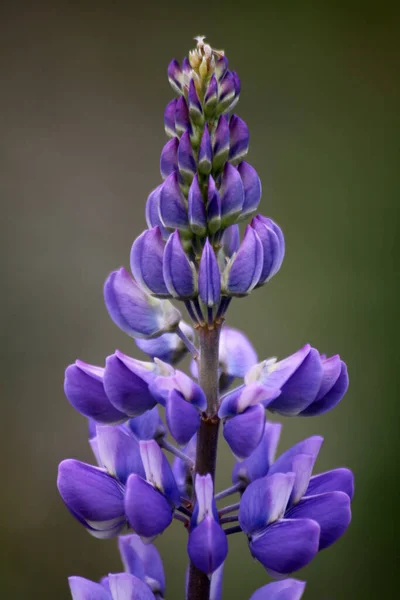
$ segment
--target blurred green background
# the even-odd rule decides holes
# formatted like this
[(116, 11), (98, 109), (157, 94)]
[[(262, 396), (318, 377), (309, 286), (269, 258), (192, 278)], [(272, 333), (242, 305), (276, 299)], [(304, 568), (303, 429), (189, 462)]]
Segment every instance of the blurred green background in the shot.
[[(396, 8), (390, 4), (251, 2), (240, 3), (145, 2), (3, 3), (0, 18), (0, 111), (1, 133), (0, 175), (2, 214), (2, 343), (1, 348), (2, 456), (0, 598), (69, 599), (66, 577), (71, 573), (95, 578), (120, 568), (115, 541), (102, 542), (90, 537), (69, 515), (58, 496), (55, 483), (58, 462), (67, 456), (92, 461), (86, 438), (86, 422), (69, 406), (62, 389), (64, 367), (78, 357), (99, 365), (117, 347), (140, 358), (135, 345), (112, 324), (103, 305), (102, 284), (109, 270), (128, 264), (131, 243), (144, 227), (144, 204), (150, 190), (160, 183), (158, 160), (164, 142), (163, 109), (172, 96), (165, 69), (172, 56), (181, 59), (193, 45), (192, 36), (205, 33), (213, 47), (224, 48), (232, 66), (242, 77), (242, 95), (237, 111), (248, 123), (252, 135), (249, 160), (258, 170), (264, 186), (261, 211), (281, 224), (286, 237), (287, 255), (279, 276), (248, 299), (232, 302), (228, 323), (246, 329), (261, 357), (288, 355), (308, 341), (328, 354), (339, 352), (348, 364), (352, 387), (335, 411), (314, 419), (286, 419), (280, 449), (317, 432), (326, 437), (316, 471), (346, 465), (354, 470), (357, 484), (351, 529), (335, 546), (323, 552), (297, 577), (307, 579), (306, 600), (397, 597), (399, 546), (398, 508), (399, 404), (398, 394), (398, 306), (399, 100), (399, 21)], [(253, 590), (268, 581), (262, 567), (250, 558), (244, 537), (232, 536), (223, 598), (247, 600)], [(185, 563), (185, 531), (177, 524), (156, 542), (165, 559), (169, 600), (182, 597)], [(218, 475), (218, 489), (229, 482), (231, 459), (223, 450)]]

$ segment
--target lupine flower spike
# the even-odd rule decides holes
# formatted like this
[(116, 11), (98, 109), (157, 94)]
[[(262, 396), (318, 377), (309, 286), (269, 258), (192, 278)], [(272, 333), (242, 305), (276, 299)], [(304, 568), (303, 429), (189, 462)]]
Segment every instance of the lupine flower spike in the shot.
[[(164, 111), (164, 124), (168, 140), (161, 151), (160, 178), (144, 203), (146, 228), (133, 242), (129, 256), (130, 272), (122, 267), (109, 274), (104, 285), (104, 303), (113, 322), (134, 340), (146, 359), (137, 359), (114, 349), (100, 366), (77, 360), (66, 368), (64, 390), (69, 403), (89, 421), (89, 439), (96, 465), (69, 458), (60, 463), (57, 484), (62, 499), (75, 520), (96, 538), (120, 537), (118, 542), (124, 570), (93, 581), (75, 575), (68, 580), (73, 600), (163, 600), (167, 593), (161, 557), (152, 542), (173, 524), (186, 528), (188, 566), (185, 587), (186, 600), (222, 600), (224, 563), (229, 559), (229, 537), (235, 533), (245, 536), (251, 554), (273, 581), (249, 592), (250, 600), (300, 600), (307, 584), (290, 576), (343, 536), (350, 522), (354, 484), (352, 471), (344, 467), (312, 475), (323, 440), (315, 434), (276, 456), (282, 425), (267, 420), (269, 412), (288, 417), (322, 415), (333, 409), (345, 395), (349, 382), (346, 364), (338, 355), (328, 357), (308, 343), (287, 357), (260, 359), (244, 333), (225, 324), (229, 305), (270, 283), (282, 266), (286, 245), (281, 227), (270, 218), (258, 213), (262, 192), (260, 178), (248, 159), (250, 134), (245, 121), (235, 112), (241, 89), (239, 76), (230, 69), (224, 52), (213, 48), (199, 35), (196, 46), (181, 63), (174, 59), (166, 69), (174, 95)], [(219, 428), (233, 456), (232, 485), (218, 492), (215, 488)], [(190, 376), (176, 367), (188, 352), (191, 356)]]

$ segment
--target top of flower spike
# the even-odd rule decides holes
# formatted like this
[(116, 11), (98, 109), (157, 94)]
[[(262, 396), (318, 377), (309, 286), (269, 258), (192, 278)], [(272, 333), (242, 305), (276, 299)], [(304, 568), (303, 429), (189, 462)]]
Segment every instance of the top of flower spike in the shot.
[(192, 68), (199, 73), (200, 77), (203, 77), (208, 74), (212, 74), (215, 69), (215, 57), (222, 58), (226, 55), (223, 50), (214, 50), (208, 43), (204, 43), (206, 36), (197, 36), (194, 38), (197, 42), (196, 49), (189, 52), (189, 62)]

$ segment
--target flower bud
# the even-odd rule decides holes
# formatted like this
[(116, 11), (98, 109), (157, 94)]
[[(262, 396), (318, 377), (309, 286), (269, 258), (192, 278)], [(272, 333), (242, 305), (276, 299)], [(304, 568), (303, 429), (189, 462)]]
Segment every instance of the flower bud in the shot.
[(239, 248), (240, 244), (240, 232), (239, 227), (236, 223), (226, 228), (223, 233), (221, 240), (222, 248), (224, 253), (226, 257), (230, 258)]
[(200, 425), (200, 414), (196, 407), (185, 399), (181, 393), (176, 389), (171, 389), (166, 402), (166, 419), (169, 430), (172, 436), (179, 445), (186, 445), (196, 433)]
[(217, 259), (212, 246), (207, 238), (203, 249), (199, 267), (198, 283), (199, 285), (199, 294), (202, 301), (206, 306), (211, 307), (216, 305), (219, 303), (221, 294), (221, 278)]
[(258, 285), (265, 283), (275, 275), (279, 270), (283, 261), (285, 250), (285, 244), (283, 234), (279, 226), (270, 219), (258, 214), (251, 222), (251, 226), (258, 235), (263, 247), (263, 265)]
[(169, 294), (164, 281), (163, 274), (163, 256), (165, 243), (162, 239), (162, 235), (159, 227), (155, 227), (145, 231), (134, 241), (131, 251), (130, 260), (131, 270), (135, 279), (143, 289), (160, 297), (168, 297)]
[(288, 578), (282, 581), (278, 581), (270, 583), (260, 588), (253, 593), (250, 600), (300, 600), (305, 589), (306, 583), (302, 581)]
[(175, 126), (178, 136), (181, 136), (184, 132), (190, 128), (189, 110), (185, 99), (182, 95), (181, 97), (177, 99), (176, 103), (175, 120)]
[(348, 389), (349, 381), (346, 364), (337, 355), (330, 358), (321, 357), (323, 370), (323, 378), (317, 395), (314, 401), (305, 409), (300, 414), (300, 416), (311, 416), (323, 414), (333, 408), (343, 397)]
[(247, 225), (244, 237), (237, 253), (229, 261), (222, 276), (223, 288), (224, 292), (233, 296), (239, 296), (248, 294), (255, 286), (259, 281), (263, 263), (263, 250), (261, 242), (256, 232), (248, 225)]
[(196, 163), (193, 154), (190, 138), (188, 129), (182, 136), (179, 143), (178, 150), (177, 159), (180, 173), (183, 179), (187, 183), (191, 183), (196, 172)]
[(215, 181), (210, 174), (208, 182), (207, 205), (207, 223), (208, 229), (211, 234), (219, 230), (221, 226), (221, 198), (216, 186)]
[(175, 172), (169, 175), (161, 188), (159, 210), (162, 223), (165, 227), (172, 230), (177, 229), (184, 231), (189, 231), (189, 226), (186, 202), (179, 185), (177, 173)]
[(220, 80), (219, 85), (219, 92), (218, 111), (221, 113), (225, 112), (231, 105), (235, 99), (236, 94), (235, 79), (233, 75), (230, 71), (227, 71), (224, 77)]
[(232, 224), (237, 220), (241, 213), (244, 201), (244, 189), (240, 175), (237, 170), (230, 163), (226, 163), (224, 169), (221, 180), (220, 190), (221, 202), (221, 211), (222, 225), (226, 226)]
[(246, 409), (244, 412), (226, 420), (224, 423), (223, 435), (235, 457), (240, 458), (246, 458), (253, 452), (261, 441), (264, 429), (265, 419), (265, 409), (261, 404), (257, 404)]
[(216, 110), (218, 98), (218, 87), (217, 80), (214, 73), (211, 78), (204, 96), (204, 110), (206, 119), (211, 120), (214, 116)]
[(166, 179), (169, 175), (177, 170), (178, 166), (178, 151), (179, 141), (177, 137), (174, 137), (168, 141), (163, 148), (161, 155), (160, 162), (160, 172), (163, 179)]
[(215, 74), (218, 81), (222, 79), (226, 72), (228, 68), (228, 60), (224, 54), (223, 56), (219, 56), (217, 60), (215, 62)]
[(181, 316), (178, 310), (168, 301), (162, 301), (152, 297), (143, 290), (139, 286), (123, 267), (111, 273), (105, 283), (104, 290), (105, 303), (110, 316), (116, 325), (132, 337), (145, 338), (151, 338), (176, 329), (179, 324)]
[(161, 190), (164, 184), (160, 184), (156, 189), (152, 191), (148, 197), (146, 204), (146, 222), (149, 228), (159, 226), (163, 239), (168, 239), (169, 235), (168, 230), (164, 226), (162, 222), (159, 214), (160, 202), (160, 198)]
[(241, 219), (246, 219), (252, 215), (256, 210), (261, 198), (261, 182), (255, 169), (247, 162), (243, 161), (238, 165), (238, 171), (241, 177), (244, 189), (244, 201), (241, 215)]
[(158, 406), (155, 407), (136, 417), (132, 418), (128, 421), (128, 425), (137, 440), (147, 440), (154, 439), (157, 441), (165, 437), (167, 433), (166, 429), (158, 411)]
[(207, 229), (207, 221), (206, 208), (202, 193), (200, 188), (197, 174), (196, 174), (189, 189), (188, 200), (188, 213), (191, 230), (198, 236), (205, 236)]
[(191, 79), (189, 87), (188, 99), (189, 115), (191, 120), (194, 124), (198, 126), (202, 126), (204, 122), (204, 116), (202, 106), (197, 93), (194, 81), (195, 80)]
[(171, 102), (169, 102), (165, 110), (164, 115), (164, 121), (165, 131), (168, 137), (172, 138), (176, 136), (177, 132), (175, 126), (175, 116), (177, 100), (175, 97)]
[(176, 59), (173, 59), (168, 66), (168, 76), (169, 82), (172, 88), (177, 94), (181, 95), (183, 92), (183, 76), (182, 71), (178, 62)]
[(211, 140), (207, 124), (206, 123), (201, 141), (199, 150), (198, 163), (198, 170), (203, 174), (207, 175), (211, 172), (212, 164), (212, 153)]
[(235, 484), (242, 481), (245, 487), (253, 481), (267, 475), (271, 466), (275, 460), (275, 456), (280, 436), (282, 426), (278, 423), (272, 423), (267, 421), (265, 423), (263, 436), (256, 448), (248, 457), (242, 461), (236, 463), (232, 472), (232, 482)]
[(228, 121), (224, 115), (221, 115), (216, 128), (212, 136), (213, 156), (213, 161), (212, 165), (214, 170), (216, 171), (220, 170), (228, 159), (229, 155), (229, 141), (230, 137)]
[(249, 140), (249, 131), (245, 122), (239, 117), (233, 114), (229, 122), (230, 138), (229, 160), (233, 165), (237, 165), (241, 162), (248, 152)]
[(177, 229), (170, 237), (167, 243), (164, 251), (163, 270), (164, 279), (169, 292), (174, 298), (185, 299), (191, 298), (197, 295), (197, 275), (195, 267), (189, 260), (183, 248), (179, 233)]

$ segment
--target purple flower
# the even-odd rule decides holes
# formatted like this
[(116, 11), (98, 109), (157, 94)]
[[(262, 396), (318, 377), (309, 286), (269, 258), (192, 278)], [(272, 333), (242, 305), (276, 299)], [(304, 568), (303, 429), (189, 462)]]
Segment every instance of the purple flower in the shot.
[[(167, 363), (174, 365), (178, 363), (183, 358), (187, 352), (187, 348), (180, 337), (174, 333), (166, 333), (152, 340), (139, 339), (135, 340), (138, 347), (153, 359), (157, 358)], [(192, 342), (194, 342), (195, 336), (192, 327), (183, 321), (181, 321), (179, 327), (187, 338)]]
[(153, 593), (159, 598), (164, 596), (165, 592), (165, 576), (162, 561), (159, 553), (155, 546), (151, 544), (144, 544), (138, 535), (132, 534), (130, 535), (120, 536), (118, 541), (119, 549), (125, 571), (137, 577), (146, 583)]
[(238, 165), (238, 171), (241, 177), (244, 189), (244, 201), (241, 215), (241, 219), (246, 219), (252, 215), (256, 211), (261, 198), (261, 182), (255, 169), (247, 162), (243, 161)]
[(235, 222), (240, 215), (244, 201), (244, 190), (242, 180), (238, 171), (230, 163), (226, 163), (223, 172), (219, 191), (221, 198), (221, 214), (222, 224), (225, 226), (229, 225)]
[[(252, 481), (248, 486), (242, 496), (239, 511), (239, 521), (242, 529), (248, 536), (250, 549), (254, 557), (260, 561), (272, 576), (290, 573), (308, 564), (317, 552), (335, 542), (346, 530), (351, 518), (350, 501), (353, 494), (353, 477), (351, 472), (346, 469), (335, 470), (312, 478), (311, 473), (323, 439), (314, 435), (291, 448), (279, 457), (269, 468), (266, 476), (257, 477), (257, 461), (263, 460), (260, 452), (251, 465), (253, 471)], [(258, 471), (261, 475), (263, 470), (258, 467)]]
[(161, 191), (163, 187), (163, 184), (161, 184), (151, 192), (146, 202), (146, 222), (149, 228), (159, 227), (161, 233), (164, 240), (168, 239), (169, 235), (168, 230), (164, 226), (161, 219), (160, 214), (160, 201)]
[(158, 406), (156, 406), (152, 409), (147, 411), (141, 415), (133, 418), (128, 421), (128, 425), (137, 440), (148, 440), (153, 439), (160, 440), (166, 436), (167, 432), (158, 410)]
[(278, 362), (266, 361), (255, 366), (246, 374), (245, 383), (257, 382), (263, 385), (268, 389), (280, 389), (281, 393), (275, 400), (268, 405), (268, 410), (288, 416), (309, 416), (323, 413), (331, 409), (341, 400), (348, 388), (348, 378), (346, 365), (338, 355), (327, 358), (308, 344), (290, 356)]
[(211, 140), (207, 124), (206, 124), (201, 140), (199, 151), (198, 164), (198, 168), (200, 172), (206, 175), (210, 174), (212, 166), (212, 151)]
[(191, 521), (188, 545), (188, 553), (191, 560), (199, 570), (209, 575), (215, 571), (223, 564), (228, 552), (228, 546), (226, 536), (218, 521), (218, 517), (213, 496), (213, 484), (211, 476), (208, 474), (204, 476), (196, 475), (195, 483), (196, 499), (197, 500)]
[(229, 122), (230, 138), (229, 160), (233, 165), (237, 165), (241, 162), (248, 152), (249, 138), (249, 131), (247, 125), (241, 118), (233, 114)]
[(179, 142), (178, 138), (174, 137), (165, 144), (165, 145), (162, 151), (160, 161), (160, 173), (163, 179), (165, 179), (172, 173), (176, 172), (178, 168), (178, 150)]
[(180, 187), (177, 173), (174, 171), (166, 179), (160, 191), (159, 202), (159, 216), (163, 226), (169, 230), (179, 229), (184, 232), (189, 231), (189, 225), (185, 198)]
[(105, 303), (111, 318), (124, 332), (133, 337), (142, 338), (153, 338), (167, 332), (174, 331), (178, 326), (181, 316), (178, 310), (167, 300), (161, 301), (147, 294), (134, 280), (123, 267), (111, 273), (105, 283), (104, 290)]
[(137, 283), (147, 292), (154, 294), (159, 297), (169, 297), (170, 295), (164, 281), (163, 274), (163, 257), (165, 245), (160, 228), (157, 226), (151, 229), (146, 230), (136, 239), (132, 246), (130, 258), (130, 264), (132, 273)]
[(167, 243), (164, 251), (163, 270), (163, 274), (167, 289), (172, 296), (176, 298), (185, 299), (196, 296), (197, 292), (197, 274), (194, 264), (188, 258), (184, 250), (178, 229), (170, 237)]
[[(261, 241), (263, 249), (263, 264), (261, 274), (258, 283), (259, 286), (270, 280), (279, 270), (282, 264), (285, 252), (285, 244), (283, 234), (278, 225), (271, 220), (258, 214), (251, 222), (251, 226), (257, 233)], [(246, 188), (246, 182), (249, 186), (248, 193), (249, 196), (255, 191), (250, 189), (251, 183), (245, 179), (244, 184)]]
[(175, 116), (177, 100), (178, 99), (174, 99), (169, 102), (165, 110), (164, 115), (164, 121), (165, 131), (168, 137), (176, 137)]
[(73, 600), (155, 600), (155, 597), (147, 584), (137, 577), (128, 573), (121, 573), (117, 574), (110, 574), (104, 583), (96, 583), (84, 578), (74, 576), (69, 578), (69, 584)]
[(230, 296), (243, 296), (249, 293), (257, 284), (260, 278), (263, 266), (263, 249), (261, 241), (254, 229), (247, 225), (244, 236), (238, 251), (229, 260), (222, 276), (222, 286), (225, 293)]
[(206, 207), (201, 189), (200, 190), (198, 175), (196, 174), (189, 189), (188, 196), (188, 213), (191, 230), (192, 230), (194, 234), (201, 236), (206, 234), (207, 228), (207, 220)]
[(213, 248), (207, 238), (203, 249), (199, 267), (199, 294), (202, 301), (205, 305), (211, 307), (218, 304), (220, 299), (221, 285), (221, 277), (217, 259)]

